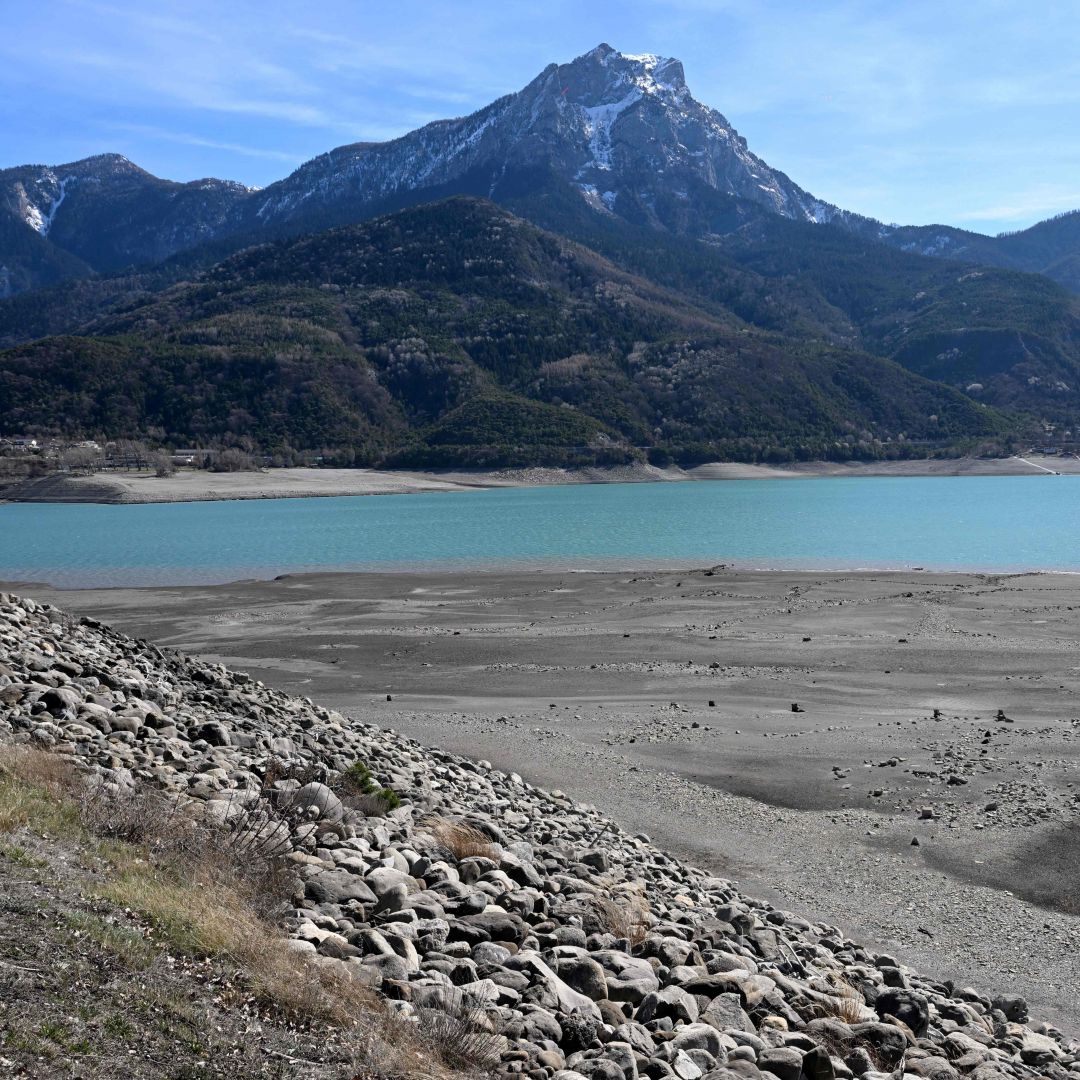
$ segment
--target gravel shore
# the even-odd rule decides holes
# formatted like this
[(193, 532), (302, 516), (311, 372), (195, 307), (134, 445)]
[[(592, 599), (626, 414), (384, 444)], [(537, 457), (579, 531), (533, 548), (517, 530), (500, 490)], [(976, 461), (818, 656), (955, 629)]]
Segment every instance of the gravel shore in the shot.
[(128, 632), (249, 671), (270, 684), (446, 749), (477, 758), (593, 803), (620, 823), (767, 898), (837, 924), (880, 948), (897, 950), (926, 972), (1024, 994), (1043, 1017), (1080, 1032), (1080, 981), (1073, 958), (1080, 941), (1080, 848), (1075, 831), (1080, 731), (1080, 645), (1075, 636), (1080, 579), (1067, 575), (989, 575), (744, 573), (702, 569), (648, 574), (321, 575), (215, 587), (67, 592), (23, 586), (21, 592), (103, 619)]
[[(726, 876), (688, 864), (583, 802), (485, 762), (450, 754), (283, 692), (255, 678), (123, 635), (93, 619), (0, 592), (0, 765), (9, 807), (92, 815), (100, 835), (143, 835), (148, 815), (169, 826), (134, 861), (154, 884), (130, 894), (130, 904), (152, 922), (188, 910), (192, 923), (218, 929), (229, 911), (239, 921), (233, 946), (259, 934), (259, 947), (246, 955), (244, 979), (287, 966), (289, 983), (319, 993), (325, 1015), (340, 1017), (350, 1076), (492, 1076), (501, 1080), (1070, 1080), (1080, 1072), (1080, 1044), (1030, 1008), (999, 965), (993, 990), (914, 969), (909, 958), (848, 937), (843, 929), (743, 892)], [(178, 906), (181, 894), (204, 913), (208, 892), (185, 886), (186, 874), (206, 874), (191, 853), (219, 847), (251, 873), (252, 859), (262, 866), (261, 909), (240, 903), (247, 889), (215, 891), (225, 879), (218, 861), (206, 877), (212, 900), (206, 915)], [(36, 1046), (0, 1016), (0, 1043), (17, 1057), (0, 1059), (23, 1075)], [(312, 1080), (343, 1075), (318, 1049), (301, 1061)], [(47, 817), (12, 818), (32, 833)], [(845, 873), (843, 852), (834, 848), (833, 877)], [(361, 1011), (382, 1022), (354, 1030)], [(968, 921), (983, 918), (977, 899), (968, 905)]]

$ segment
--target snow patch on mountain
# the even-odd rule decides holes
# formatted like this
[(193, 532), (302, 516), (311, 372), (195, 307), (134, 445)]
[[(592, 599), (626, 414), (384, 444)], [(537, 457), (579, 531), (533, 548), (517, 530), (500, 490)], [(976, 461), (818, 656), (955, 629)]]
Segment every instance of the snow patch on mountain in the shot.
[(592, 157), (590, 164), (598, 168), (607, 170), (612, 168), (612, 128), (621, 114), (641, 99), (643, 92), (639, 87), (634, 87), (621, 101), (593, 106), (579, 106), (584, 117), (590, 150)]
[(26, 207), (24, 219), (27, 225), (34, 229), (38, 232), (44, 234), (45, 226), (44, 217), (39, 207), (32, 203), (28, 203)]
[(613, 214), (618, 193), (609, 190), (601, 191), (595, 184), (579, 183), (578, 188), (586, 202), (597, 211)]
[(52, 202), (39, 230), (43, 236), (47, 236), (51, 228), (57, 212), (67, 196), (67, 186), (70, 181), (69, 177), (59, 180), (59, 194)]
[(633, 79), (643, 91), (651, 93), (676, 93), (685, 89), (682, 64), (676, 59), (649, 54), (615, 54), (626, 60), (640, 65), (642, 70)]
[(47, 169), (36, 178), (17, 185), (18, 200), (22, 206), (22, 215), (24, 222), (44, 237), (48, 236), (57, 212), (66, 197), (69, 178), (59, 179), (51, 169)]

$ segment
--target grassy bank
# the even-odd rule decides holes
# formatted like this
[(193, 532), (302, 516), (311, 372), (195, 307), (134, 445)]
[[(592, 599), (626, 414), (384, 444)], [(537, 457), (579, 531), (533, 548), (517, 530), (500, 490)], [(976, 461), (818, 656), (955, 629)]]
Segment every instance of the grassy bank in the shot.
[(81, 1078), (164, 1077), (186, 1080), (292, 1076), (298, 1064), (312, 1077), (384, 1080), (411, 1077), (439, 1080), (476, 1074), (491, 1046), (469, 1016), (423, 1033), (367, 986), (292, 948), (274, 922), (292, 883), (287, 860), (265, 857), (236, 829), (213, 824), (152, 792), (113, 793), (87, 787), (67, 758), (29, 748), (4, 745), (0, 757), (0, 1000), (0, 1060), (15, 1069), (15, 1075), (50, 1077), (72, 1065)]

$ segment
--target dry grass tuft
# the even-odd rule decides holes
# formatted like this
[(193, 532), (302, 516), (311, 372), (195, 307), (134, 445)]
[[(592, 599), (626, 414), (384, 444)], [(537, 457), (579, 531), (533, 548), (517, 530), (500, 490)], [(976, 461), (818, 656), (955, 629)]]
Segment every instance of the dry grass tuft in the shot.
[(647, 936), (652, 917), (648, 900), (640, 883), (626, 883), (615, 887), (610, 894), (599, 894), (592, 899), (593, 907), (602, 931), (628, 941), (631, 946), (639, 945)]
[(850, 1025), (862, 1022), (867, 1017), (867, 1009), (865, 999), (861, 992), (840, 976), (830, 972), (828, 979), (829, 989), (823, 996), (815, 1001), (816, 1007), (815, 1011), (823, 1018), (834, 1018)]
[(420, 1011), (419, 1026), (425, 1043), (445, 1065), (453, 1069), (471, 1071), (481, 1070), (485, 1076), (489, 1074), (499, 1065), (503, 1040), (492, 1033), (484, 1009), (459, 1002), (456, 1007), (448, 1011), (436, 1009), (424, 1009)]
[(75, 789), (79, 781), (69, 760), (31, 747), (6, 745), (0, 747), (0, 834), (30, 824), (39, 832), (68, 835), (79, 827), (78, 814), (63, 796)]
[(348, 1047), (358, 1076), (368, 1075), (379, 1080), (444, 1080), (457, 1066), (442, 1057), (442, 1045), (397, 1015), (371, 988), (333, 967), (323, 966), (288, 950), (285, 936), (273, 925), (264, 921), (242, 886), (238, 888), (217, 880), (218, 866), (181, 881), (149, 863), (132, 861), (115, 877), (97, 889), (98, 896), (143, 915), (154, 929), (151, 939), (173, 952), (228, 960), (242, 973), (244, 990), (239, 1000), (255, 1002), (271, 1016), (305, 1029), (314, 1024), (336, 1029), (340, 1045)]
[(856, 1024), (864, 1020), (865, 1005), (864, 1000), (853, 991), (850, 995), (842, 994), (832, 998), (832, 1014), (838, 1019), (850, 1025)]
[(466, 823), (433, 816), (426, 819), (422, 824), (423, 830), (440, 850), (452, 856), (459, 861), (466, 858), (475, 857), (487, 858), (497, 861), (497, 852), (490, 838), (477, 828)]
[(318, 965), (288, 950), (283, 933), (264, 921), (243, 884), (219, 880), (217, 866), (206, 872), (195, 866), (191, 876), (182, 881), (152, 864), (133, 864), (97, 890), (102, 897), (145, 916), (171, 949), (195, 955), (228, 958), (243, 971), (254, 998), (299, 1022), (319, 1021), (340, 1028), (351, 1028), (378, 1003), (373, 992), (362, 984)]
[(70, 758), (25, 745), (5, 745), (0, 760), (0, 775), (12, 776), (55, 792), (70, 790), (78, 778)]

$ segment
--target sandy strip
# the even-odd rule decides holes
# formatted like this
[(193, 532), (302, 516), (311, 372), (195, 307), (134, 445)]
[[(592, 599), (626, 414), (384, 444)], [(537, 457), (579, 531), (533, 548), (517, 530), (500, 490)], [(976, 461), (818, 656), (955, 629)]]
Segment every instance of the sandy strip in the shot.
[(171, 477), (160, 478), (146, 472), (114, 472), (83, 476), (51, 476), (0, 490), (0, 499), (16, 502), (154, 503), (444, 492), (496, 487), (519, 487), (582, 483), (669, 482), (698, 480), (763, 479), (814, 477), (1027, 475), (1080, 474), (1080, 458), (1028, 456), (1024, 458), (985, 459), (965, 458), (934, 461), (862, 462), (810, 462), (781, 467), (735, 463), (710, 463), (688, 469), (673, 467), (662, 469), (646, 465), (583, 469), (537, 468), (488, 471), (402, 472), (367, 469), (325, 469), (303, 468), (276, 469), (260, 472), (215, 474), (201, 470), (181, 470)]

